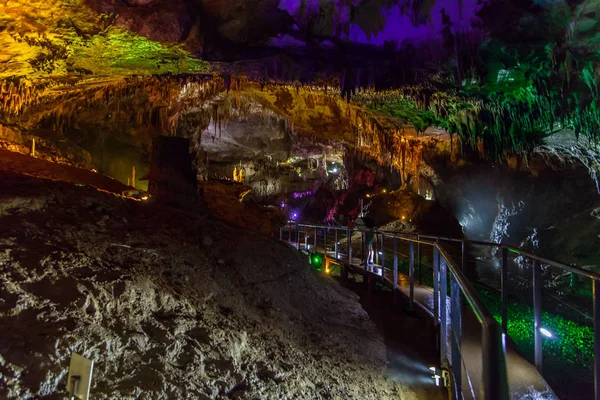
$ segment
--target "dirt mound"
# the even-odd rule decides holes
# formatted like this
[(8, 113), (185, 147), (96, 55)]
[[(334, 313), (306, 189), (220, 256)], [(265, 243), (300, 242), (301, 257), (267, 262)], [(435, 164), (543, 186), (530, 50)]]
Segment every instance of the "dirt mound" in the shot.
[(413, 398), (414, 394), (384, 378), (386, 353), (382, 339), (352, 293), (310, 270), (302, 256), (281, 243), (195, 214), (124, 199), (86, 187), (25, 177), (1, 175), (0, 203), (4, 211), (0, 215), (0, 351), (0, 398), (62, 398), (71, 351), (96, 360), (92, 391), (94, 399), (226, 399), (358, 399)]
[(6, 150), (0, 149), (0, 171), (7, 171), (30, 176), (58, 181), (69, 182), (75, 184), (87, 184), (97, 188), (115, 193), (121, 193), (125, 190), (132, 188), (110, 177), (85, 169), (64, 164), (56, 163)]

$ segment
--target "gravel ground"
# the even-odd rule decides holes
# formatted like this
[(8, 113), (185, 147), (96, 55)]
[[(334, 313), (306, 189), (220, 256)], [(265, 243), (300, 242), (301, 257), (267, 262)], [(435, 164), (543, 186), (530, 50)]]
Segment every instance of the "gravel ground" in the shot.
[(305, 259), (286, 245), (195, 213), (129, 200), (88, 187), (18, 175), (11, 172), (0, 172), (0, 383), (0, 398), (63, 398), (70, 353), (75, 351), (95, 360), (92, 399), (416, 399), (414, 392), (386, 377), (386, 349), (381, 336), (358, 302), (357, 295), (309, 269)]

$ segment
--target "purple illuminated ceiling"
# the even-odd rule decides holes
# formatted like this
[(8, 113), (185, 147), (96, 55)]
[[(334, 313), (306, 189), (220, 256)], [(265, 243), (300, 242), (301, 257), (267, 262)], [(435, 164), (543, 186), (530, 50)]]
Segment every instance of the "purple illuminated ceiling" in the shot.
[[(450, 16), (454, 29), (466, 30), (471, 26), (471, 22), (476, 18), (475, 14), (478, 7), (477, 2), (480, 0), (423, 0), (424, 4), (428, 2), (432, 6), (429, 13), (429, 19), (422, 24), (415, 25), (408, 14), (402, 14), (399, 5), (382, 11), (385, 17), (385, 24), (383, 30), (376, 35), (369, 38), (357, 24), (350, 25), (349, 35), (343, 38), (356, 42), (381, 45), (386, 41), (395, 40), (398, 44), (407, 39), (423, 39), (439, 33), (442, 27), (441, 9), (445, 10)], [(293, 16), (298, 16), (301, 0), (280, 0), (279, 8), (287, 11)], [(319, 0), (305, 0), (310, 12), (318, 9)], [(350, 12), (346, 9), (340, 8), (341, 19), (347, 19)], [(342, 1), (340, 0), (325, 0), (329, 1)], [(462, 13), (460, 4), (462, 2)]]

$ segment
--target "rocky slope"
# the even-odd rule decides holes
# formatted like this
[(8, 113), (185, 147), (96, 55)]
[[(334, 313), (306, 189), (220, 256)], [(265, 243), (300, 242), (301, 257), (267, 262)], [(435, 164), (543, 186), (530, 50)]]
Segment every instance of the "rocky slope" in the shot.
[(90, 188), (2, 172), (0, 198), (0, 357), (0, 398), (62, 398), (70, 353), (77, 352), (96, 360), (92, 392), (95, 399), (265, 398), (353, 398), (358, 399), (413, 398), (415, 394), (385, 378), (385, 345), (353, 294), (309, 270), (303, 258), (283, 244), (221, 223), (201, 215), (129, 200)]

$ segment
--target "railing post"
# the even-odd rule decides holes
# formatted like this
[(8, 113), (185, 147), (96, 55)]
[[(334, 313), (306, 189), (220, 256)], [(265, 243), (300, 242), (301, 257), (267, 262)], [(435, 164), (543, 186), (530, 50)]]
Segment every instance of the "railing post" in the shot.
[(439, 256), (440, 272), (440, 345), (440, 365), (444, 366), (446, 365), (447, 349), (447, 264), (444, 256)]
[(410, 283), (409, 292), (409, 301), (410, 299), (409, 306), (412, 308), (414, 301), (414, 272), (415, 268), (414, 261), (414, 242), (411, 240), (409, 244), (409, 279)]
[(466, 264), (467, 260), (466, 251), (466, 240), (463, 240), (461, 246), (461, 271), (464, 273), (466, 273)]
[(509, 400), (508, 383), (506, 361), (505, 337), (499, 325), (494, 321), (488, 325), (484, 323), (482, 331), (483, 355), (483, 389), (482, 398), (489, 400)]
[(339, 259), (338, 254), (339, 250), (338, 249), (339, 245), (338, 240), (338, 230), (339, 229), (335, 228), (335, 259), (337, 260)]
[(308, 250), (308, 227), (305, 227), (304, 234), (304, 242), (305, 250), (309, 251)]
[(316, 254), (317, 244), (317, 229), (315, 226), (314, 231), (314, 245), (313, 252), (315, 252)]
[(379, 265), (379, 243), (380, 235), (376, 233), (375, 235), (374, 233), (374, 255), (375, 257), (374, 258), (375, 264)]
[(461, 306), (461, 292), (460, 287), (455, 275), (452, 273), (451, 284), (451, 344), (452, 371), (455, 384), (456, 382), (454, 397), (457, 400), (461, 398), (462, 380), (462, 366), (461, 349), (462, 329)]
[(299, 252), (300, 248), (300, 228), (299, 224), (296, 224), (297, 238), (297, 249)]
[(543, 283), (541, 273), (541, 268), (539, 260), (534, 259), (533, 270), (533, 288), (534, 294), (533, 298), (534, 310), (534, 353), (535, 365), (538, 372), (542, 373), (542, 338), (540, 329), (542, 328), (541, 322), (542, 306), (542, 291)]
[(368, 255), (365, 241), (365, 233), (363, 232), (361, 232), (361, 240), (362, 256), (364, 260), (364, 264), (365, 274), (367, 270), (368, 259)]
[(324, 259), (328, 258), (327, 257), (327, 227), (326, 227), (324, 228), (323, 229), (324, 240), (323, 238), (324, 245)]
[(595, 397), (593, 398), (600, 399), (600, 281), (594, 279), (593, 284), (593, 306), (594, 328), (594, 383)]
[(509, 284), (508, 279), (508, 265), (507, 263), (508, 249), (502, 246), (501, 282), (501, 315), (502, 327), (505, 333), (508, 333), (507, 327), (508, 321), (508, 288)]
[(397, 298), (398, 278), (398, 263), (397, 244), (398, 240), (395, 236), (393, 239), (393, 302), (395, 306), (397, 303)]
[(291, 224), (292, 223), (288, 224), (288, 243), (292, 244), (291, 243), (291, 237), (292, 235)]
[(279, 235), (279, 239), (282, 240), (283, 238), (283, 226), (281, 226), (280, 229)]
[(352, 249), (351, 232), (349, 228), (347, 228), (347, 255), (348, 259), (347, 260), (348, 264), (351, 264), (352, 260)]
[(385, 236), (382, 232), (381, 237), (381, 248), (380, 246), (381, 252), (381, 264), (380, 264), (382, 267), (382, 275), (386, 275), (384, 274), (385, 264)]
[(439, 323), (439, 257), (439, 250), (435, 244), (433, 247), (433, 274), (434, 296), (434, 324), (436, 327)]
[[(417, 260), (418, 276), (418, 280), (419, 284), (422, 284), (422, 273), (421, 254), (421, 244), (419, 241), (417, 244)], [(420, 240), (420, 235), (417, 235), (417, 240), (421, 241)]]

